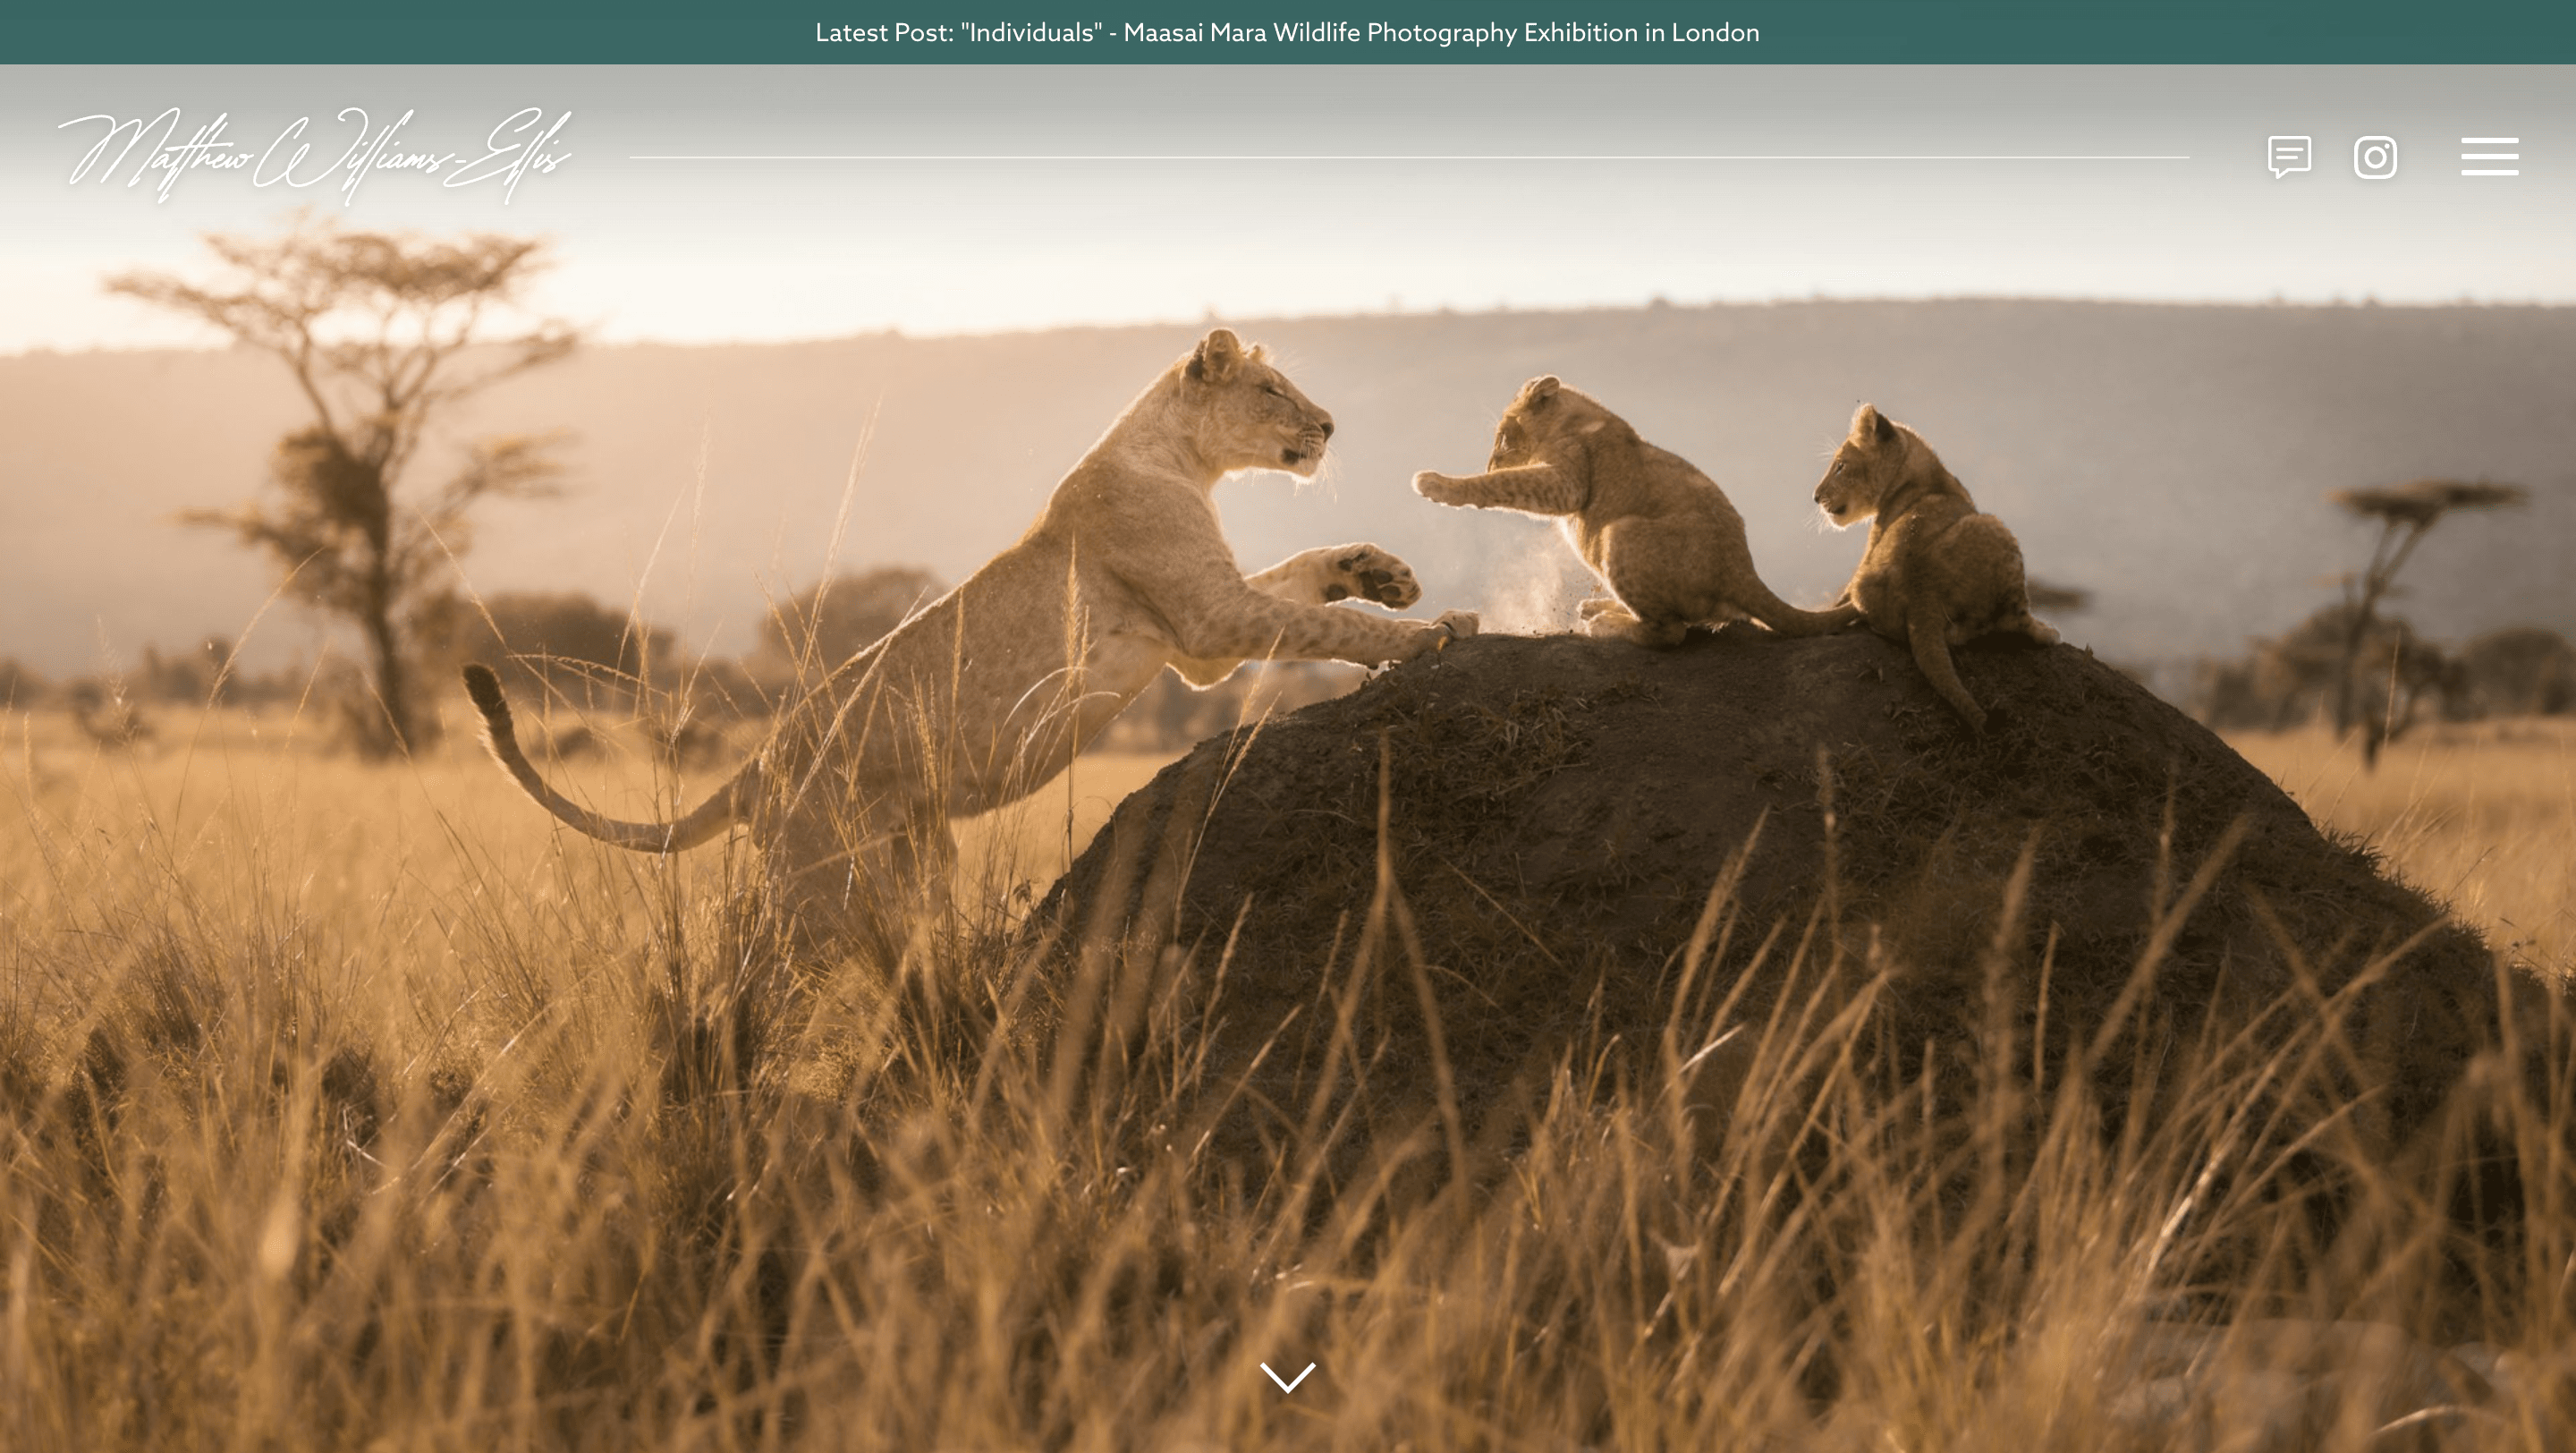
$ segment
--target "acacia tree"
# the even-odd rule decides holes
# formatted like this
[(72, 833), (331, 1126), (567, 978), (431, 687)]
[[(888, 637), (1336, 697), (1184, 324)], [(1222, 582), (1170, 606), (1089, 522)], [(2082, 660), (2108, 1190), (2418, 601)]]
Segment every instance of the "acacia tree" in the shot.
[(655, 675), (678, 655), (673, 633), (577, 591), (503, 591), (471, 602), (444, 594), (415, 618), (422, 656), (444, 673), (463, 661), (492, 661), (522, 688), (550, 696), (569, 695), (595, 709), (612, 702), (640, 703)]
[[(2365, 649), (2379, 626), (2377, 607), (2392, 591), (2396, 575), (2427, 533), (2447, 514), (2459, 510), (2500, 508), (2525, 504), (2529, 494), (2521, 485), (2423, 478), (2400, 486), (2333, 491), (2326, 497), (2362, 519), (2377, 521), (2381, 527), (2370, 561), (2362, 572), (2342, 578), (2345, 608), (2341, 655), (2335, 691), (2335, 725), (2339, 736), (2350, 732), (2356, 724), (2357, 687)], [(2360, 720), (2365, 765), (2374, 766), (2378, 752), (2389, 735), (2397, 697), (2393, 686), (2388, 709)]]
[(924, 567), (891, 564), (827, 578), (777, 604), (761, 623), (759, 652), (767, 660), (789, 671), (825, 672), (893, 630), (916, 610), (946, 592), (947, 585)]
[(502, 338), (483, 336), (491, 315), (515, 305), (522, 283), (547, 264), (541, 240), (480, 233), (451, 238), (350, 230), (304, 218), (275, 240), (208, 234), (205, 241), (229, 272), (204, 286), (168, 274), (133, 272), (107, 279), (107, 289), (202, 319), (285, 363), (312, 414), (311, 422), (281, 438), (271, 457), (268, 496), (233, 507), (189, 511), (183, 520), (228, 531), (274, 558), (297, 595), (355, 625), (365, 640), (374, 711), (362, 714), (361, 745), (375, 754), (406, 749), (419, 737), (415, 686), (406, 667), (413, 614), (434, 594), (446, 561), (468, 547), (468, 512), (486, 498), (547, 494), (560, 474), (552, 436), (496, 436), (473, 442), (463, 466), (432, 491), (406, 486), (432, 420), (450, 405), (518, 373), (564, 357), (577, 343), (576, 330), (552, 320)]

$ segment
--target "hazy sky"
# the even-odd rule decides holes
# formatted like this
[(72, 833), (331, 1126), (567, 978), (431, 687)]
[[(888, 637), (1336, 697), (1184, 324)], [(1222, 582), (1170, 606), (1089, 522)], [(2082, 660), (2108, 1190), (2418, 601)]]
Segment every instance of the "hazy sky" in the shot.
[[(201, 231), (268, 231), (300, 204), (367, 226), (545, 232), (563, 258), (536, 301), (613, 339), (781, 339), (895, 328), (920, 333), (1225, 316), (1839, 296), (2033, 295), (2195, 300), (2576, 301), (2576, 68), (1960, 68), (28, 68), (0, 69), (0, 351), (213, 341), (97, 286), (118, 267), (202, 268)], [(389, 151), (479, 155), (494, 128), (525, 107), (553, 125), (553, 171), (453, 188), (414, 172), (376, 172), (345, 207), (336, 179), (254, 186), (263, 152), (300, 117), (312, 154), (290, 179), (320, 177), (358, 132), (341, 108), (362, 107), (372, 129), (414, 112)], [(184, 173), (163, 201), (138, 149), (110, 179), (69, 180), (108, 124), (79, 117), (150, 118), (175, 105), (181, 142), (220, 116), (245, 168)], [(2519, 177), (2462, 178), (2462, 137), (2515, 136)], [(2276, 179), (2264, 166), (2271, 134), (2312, 136), (2313, 170)], [(2397, 139), (2397, 176), (2356, 178), (2351, 149), (2366, 133)]]

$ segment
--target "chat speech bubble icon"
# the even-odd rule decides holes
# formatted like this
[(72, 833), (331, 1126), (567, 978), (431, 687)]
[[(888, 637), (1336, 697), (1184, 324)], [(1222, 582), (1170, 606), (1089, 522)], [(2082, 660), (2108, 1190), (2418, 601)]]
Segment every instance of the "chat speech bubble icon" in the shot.
[(2313, 145), (2311, 136), (2288, 136), (2276, 135), (2269, 138), (2267, 149), (2267, 167), (2276, 180), (2289, 174), (2311, 172), (2313, 163)]

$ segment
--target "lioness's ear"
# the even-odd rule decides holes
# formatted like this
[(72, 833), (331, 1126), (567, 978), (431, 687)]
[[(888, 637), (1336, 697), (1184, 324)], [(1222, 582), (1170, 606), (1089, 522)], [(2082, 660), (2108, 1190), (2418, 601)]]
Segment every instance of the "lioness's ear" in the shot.
[(1561, 386), (1560, 380), (1554, 375), (1545, 375), (1530, 380), (1522, 389), (1520, 395), (1521, 400), (1534, 406), (1542, 405), (1555, 396)]
[(1220, 327), (1211, 330), (1197, 347), (1187, 368), (1187, 376), (1194, 380), (1221, 381), (1231, 373), (1241, 358), (1242, 349), (1237, 335), (1229, 329)]
[(1862, 403), (1853, 417), (1850, 436), (1854, 441), (1879, 444), (1890, 442), (1895, 438), (1895, 426), (1869, 403)]

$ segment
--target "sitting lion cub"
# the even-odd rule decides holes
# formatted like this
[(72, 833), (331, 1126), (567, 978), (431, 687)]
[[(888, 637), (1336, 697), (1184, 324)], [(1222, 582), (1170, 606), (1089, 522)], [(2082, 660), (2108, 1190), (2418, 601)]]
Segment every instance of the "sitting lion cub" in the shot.
[(1855, 607), (1807, 613), (1781, 601), (1756, 574), (1741, 517), (1715, 483), (1682, 457), (1643, 441), (1631, 426), (1590, 397), (1547, 375), (1525, 384), (1499, 424), (1487, 472), (1464, 478), (1423, 471), (1413, 478), (1416, 491), (1438, 503), (1561, 517), (1565, 536), (1609, 593), (1579, 607), (1589, 633), (1661, 647), (1678, 644), (1689, 627), (1747, 616), (1784, 635), (1812, 635), (1833, 631), (1860, 619)]
[(1992, 633), (2017, 632), (2044, 646), (2058, 642), (2059, 633), (2030, 614), (2022, 557), (2016, 539), (1999, 518), (1978, 512), (1967, 491), (1918, 434), (1863, 403), (1813, 497), (1837, 529), (1874, 517), (1863, 558), (1839, 602), (1857, 609), (1876, 633), (1909, 644), (1916, 662), (1935, 689), (1956, 708), (1973, 732), (1981, 732), (1986, 714), (1960, 683), (1948, 646)]

